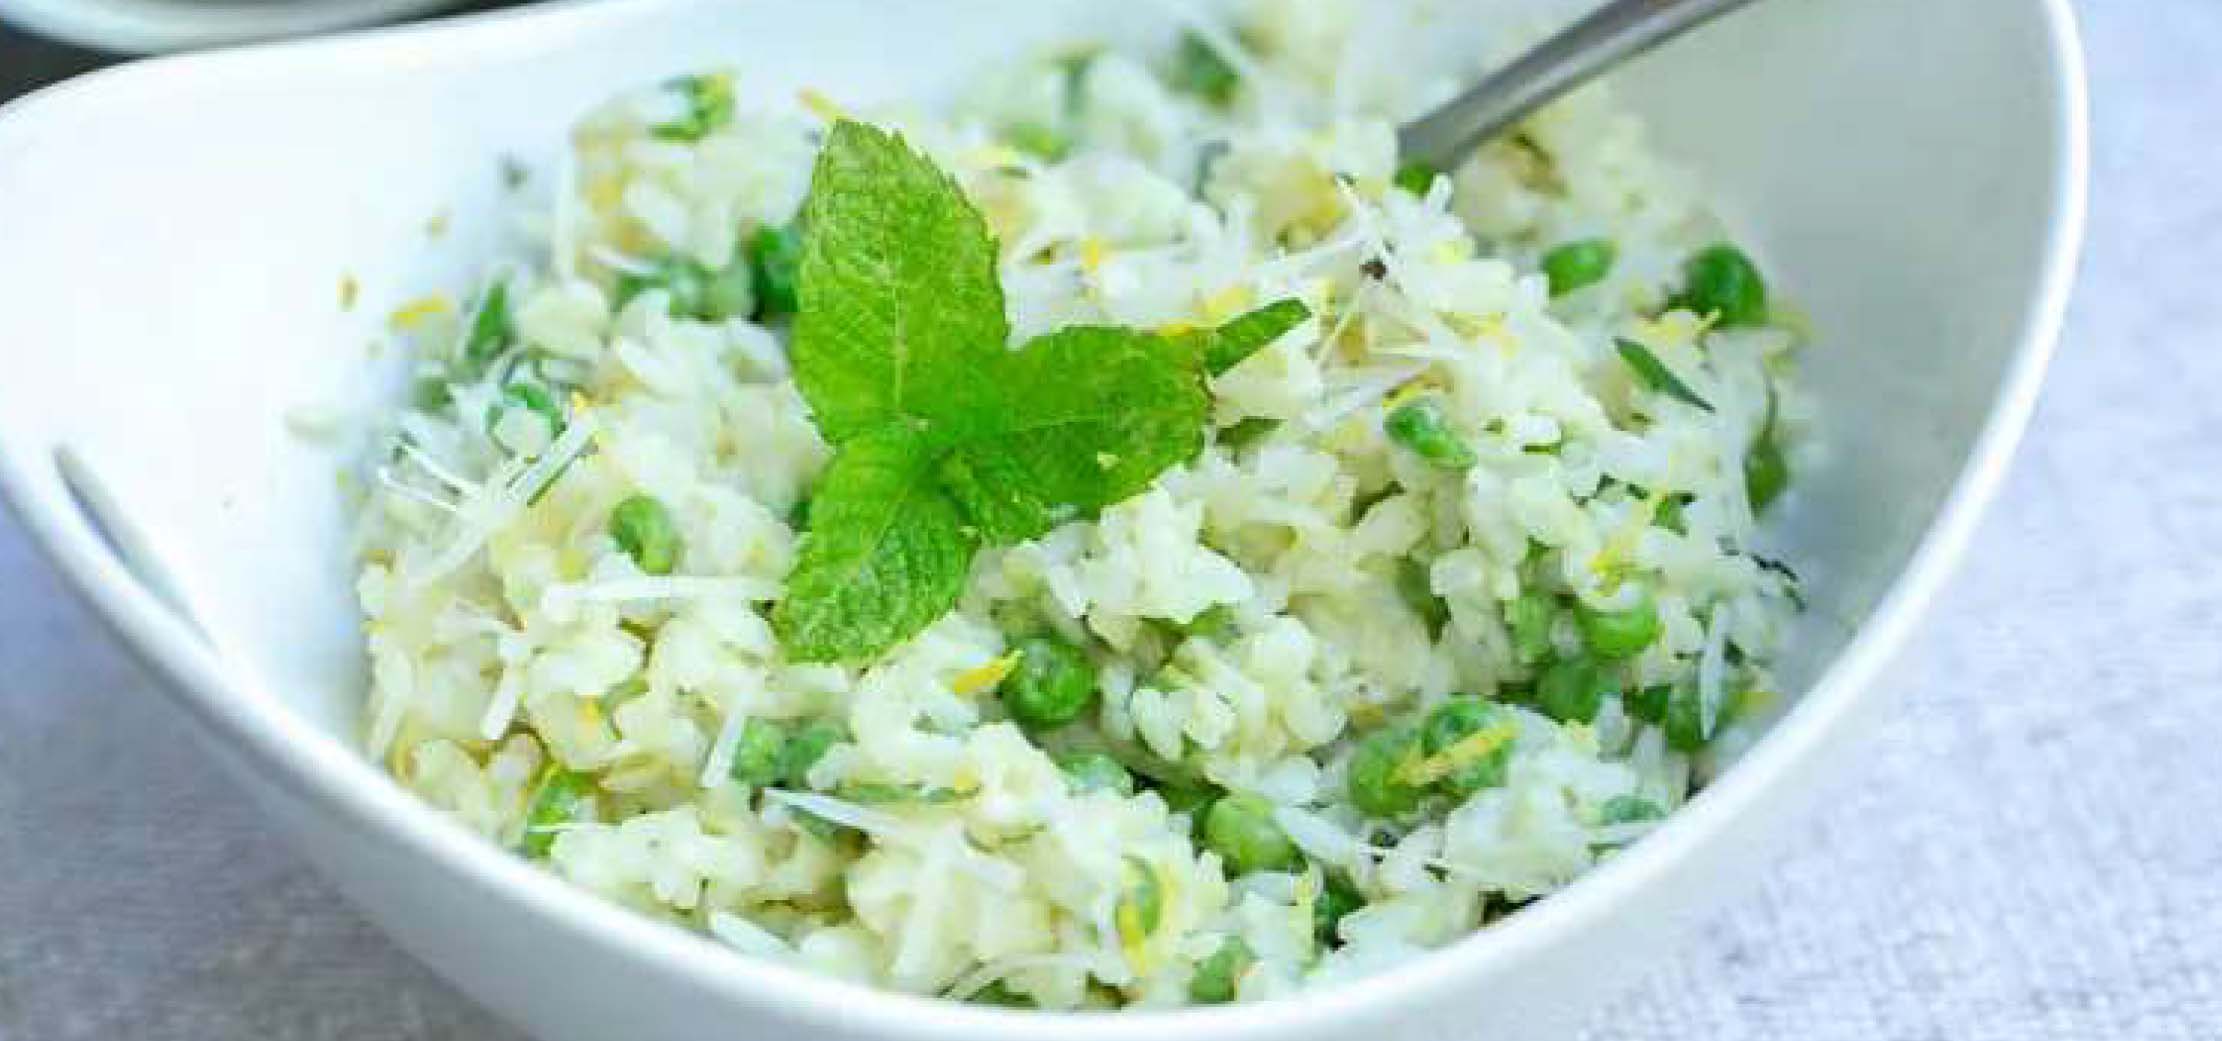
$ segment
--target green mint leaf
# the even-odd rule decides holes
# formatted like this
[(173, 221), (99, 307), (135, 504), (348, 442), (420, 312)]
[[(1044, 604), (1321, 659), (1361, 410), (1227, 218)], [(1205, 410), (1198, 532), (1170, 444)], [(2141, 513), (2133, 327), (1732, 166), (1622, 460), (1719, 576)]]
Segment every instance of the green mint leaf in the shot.
[(1312, 316), (1309, 308), (1298, 299), (1286, 298), (1245, 313), (1208, 332), (1189, 335), (1199, 337), (1199, 347), (1205, 369), (1213, 376), (1222, 375)]
[(1622, 358), (1648, 388), (1708, 412), (1714, 408), (1677, 376), (1656, 355), (1643, 345), (1627, 339), (1615, 339), (1616, 348)]
[(843, 445), (817, 486), (810, 512), (810, 528), (771, 621), (789, 658), (809, 662), (851, 661), (870, 656), (918, 632), (952, 607), (961, 592), (977, 542), (955, 502), (933, 478), (934, 457), (924, 436), (903, 425), (892, 424), (853, 438)]
[(1210, 402), (1188, 345), (1154, 334), (1117, 327), (1075, 326), (1042, 336), (998, 360), (990, 381), (1007, 396), (1002, 412), (981, 435), (957, 443), (940, 465), (940, 477), (987, 541), (1004, 544), (1030, 538), (1075, 515), (1089, 513), (1138, 494), (1166, 468), (1194, 455), (1201, 447)]
[(982, 367), (1005, 351), (1009, 333), (997, 271), (996, 246), (982, 218), (951, 179), (894, 135), (852, 121), (837, 122), (817, 160), (802, 222), (806, 229), (791, 352), (796, 382), (812, 409), (821, 433), (837, 444), (898, 418), (938, 432), (955, 433), (996, 410), (998, 394)]

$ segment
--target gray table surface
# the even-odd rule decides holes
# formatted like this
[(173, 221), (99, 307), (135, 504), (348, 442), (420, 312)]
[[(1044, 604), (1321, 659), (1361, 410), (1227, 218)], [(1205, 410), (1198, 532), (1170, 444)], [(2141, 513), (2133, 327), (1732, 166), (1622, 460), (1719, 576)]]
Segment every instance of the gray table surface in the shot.
[[(2068, 332), (2029, 439), (1965, 565), (1891, 675), (1905, 707), (1765, 881), (1667, 963), (1602, 969), (1641, 972), (1641, 984), (1594, 1020), (1590, 1041), (1651, 1038), (2068, 1041), (2222, 1039), (2222, 1032), (2222, 503), (2216, 450), (2222, 435), (2222, 1), (2088, 0), (2081, 3), (2097, 94), (2092, 235)], [(301, 1039), (309, 1041), (518, 1037), (395, 948), (331, 892), (181, 735), (179, 718), (34, 555), (13, 523), (0, 516), (0, 1041)], [(0, 97), (92, 64), (96, 58), (0, 32)]]

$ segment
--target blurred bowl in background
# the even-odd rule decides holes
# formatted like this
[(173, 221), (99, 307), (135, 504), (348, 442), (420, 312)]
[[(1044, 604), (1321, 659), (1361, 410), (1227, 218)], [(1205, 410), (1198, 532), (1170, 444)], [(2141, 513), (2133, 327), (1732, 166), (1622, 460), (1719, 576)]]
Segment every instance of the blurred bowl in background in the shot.
[(130, 53), (151, 53), (313, 33), (370, 24), (453, 5), (454, 0), (0, 0), (0, 20), (30, 31), (99, 50)]

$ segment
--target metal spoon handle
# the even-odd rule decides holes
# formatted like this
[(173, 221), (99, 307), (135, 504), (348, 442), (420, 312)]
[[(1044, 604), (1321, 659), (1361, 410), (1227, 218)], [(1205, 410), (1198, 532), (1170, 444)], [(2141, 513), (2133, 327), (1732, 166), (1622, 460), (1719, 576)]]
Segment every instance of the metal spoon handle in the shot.
[(1484, 141), (1545, 104), (1624, 60), (1754, 0), (1612, 0), (1431, 112), (1400, 129), (1398, 141), (1401, 159), (1447, 169)]

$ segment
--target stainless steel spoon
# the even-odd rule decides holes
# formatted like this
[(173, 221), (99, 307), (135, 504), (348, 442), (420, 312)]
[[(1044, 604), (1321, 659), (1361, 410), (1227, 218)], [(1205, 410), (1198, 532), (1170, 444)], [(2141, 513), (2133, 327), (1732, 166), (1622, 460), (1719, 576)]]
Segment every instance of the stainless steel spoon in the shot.
[(1471, 150), (1545, 104), (1615, 66), (1709, 20), (1749, 4), (1754, 0), (1612, 0), (1436, 109), (1400, 129), (1398, 136), (1400, 160), (1447, 170)]

